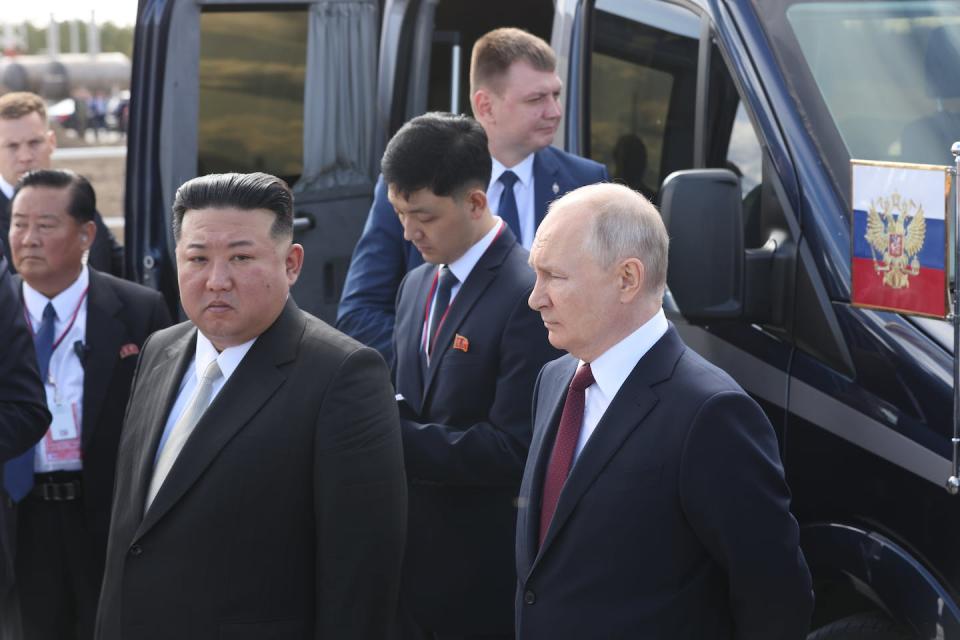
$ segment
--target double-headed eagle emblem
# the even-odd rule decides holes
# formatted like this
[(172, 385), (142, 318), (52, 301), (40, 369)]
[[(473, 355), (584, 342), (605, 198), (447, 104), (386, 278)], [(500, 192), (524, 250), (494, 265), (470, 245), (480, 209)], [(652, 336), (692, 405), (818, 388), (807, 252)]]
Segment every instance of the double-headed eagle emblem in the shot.
[(918, 275), (920, 271), (918, 255), (925, 241), (925, 220), (922, 206), (904, 198), (899, 193), (895, 192), (889, 196), (877, 197), (870, 202), (867, 219), (866, 239), (870, 245), (874, 263), (874, 269), (877, 274), (883, 273), (883, 285), (898, 289), (909, 287), (909, 277)]

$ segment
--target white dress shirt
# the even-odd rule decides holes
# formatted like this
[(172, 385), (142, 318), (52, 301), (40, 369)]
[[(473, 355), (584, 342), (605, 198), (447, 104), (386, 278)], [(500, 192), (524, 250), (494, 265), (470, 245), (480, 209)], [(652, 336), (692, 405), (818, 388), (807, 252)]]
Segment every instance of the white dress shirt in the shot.
[[(14, 191), (14, 186), (6, 182), (2, 176), (0, 176), (0, 191), (5, 195), (8, 200), (12, 200), (13, 195)], [(7, 239), (3, 237), (3, 240), (6, 244)]]
[(87, 267), (83, 265), (77, 280), (51, 300), (24, 281), (22, 290), (24, 303), (34, 336), (39, 329), (46, 305), (51, 302), (56, 312), (54, 327), (54, 340), (59, 342), (50, 359), (48, 376), (44, 383), (48, 407), (55, 418), (54, 425), (59, 417), (73, 422), (75, 431), (73, 437), (57, 437), (49, 430), (34, 448), (34, 469), (38, 474), (56, 471), (76, 471), (82, 469), (81, 432), (83, 401), (84, 367), (77, 352), (76, 344), (83, 345), (86, 331), (87, 309), (87, 298), (85, 294), (89, 285), (89, 273)]
[(493, 213), (498, 214), (499, 205), (504, 186), (499, 180), (502, 173), (508, 170), (514, 171), (518, 178), (513, 188), (518, 209), (521, 237), (516, 239), (527, 251), (531, 248), (536, 229), (534, 194), (534, 181), (533, 172), (534, 154), (530, 154), (514, 167), (507, 167), (491, 156), (492, 166), (491, 180), (487, 190), (488, 203)]
[(667, 331), (669, 325), (661, 308), (657, 314), (628, 336), (590, 363), (595, 382), (586, 389), (584, 417), (574, 458), (576, 460), (622, 385), (641, 359), (649, 350)]
[[(480, 240), (473, 245), (458, 259), (447, 265), (458, 281), (451, 289), (450, 299), (448, 305), (452, 304), (461, 287), (483, 255), (499, 234), (501, 227), (505, 224), (501, 218), (494, 216), (495, 223), (492, 229), (485, 234)], [(421, 337), (421, 344), (425, 344), (425, 336), (428, 335), (429, 326), (433, 319), (434, 307), (436, 303), (436, 295), (434, 295), (431, 304), (429, 313)]]
[(213, 382), (210, 400), (211, 404), (255, 342), (256, 338), (239, 345), (227, 348), (218, 353), (213, 344), (198, 330), (194, 358), (188, 367), (181, 382), (176, 400), (172, 408), (155, 454), (155, 463), (166, 442), (173, 427), (186, 407), (198, 384), (197, 370), (204, 371), (212, 360), (216, 359), (223, 376)]

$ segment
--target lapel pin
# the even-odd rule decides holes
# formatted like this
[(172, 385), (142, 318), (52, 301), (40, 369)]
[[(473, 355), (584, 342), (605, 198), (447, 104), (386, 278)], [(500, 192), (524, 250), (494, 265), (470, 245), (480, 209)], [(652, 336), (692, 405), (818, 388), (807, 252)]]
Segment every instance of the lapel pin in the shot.
[(465, 353), (469, 351), (469, 340), (465, 337), (456, 333), (453, 344), (453, 349), (461, 351)]
[(122, 346), (119, 353), (120, 358), (123, 359), (128, 357), (139, 353), (139, 347), (133, 343), (129, 343)]
[(559, 193), (559, 187), (558, 183), (554, 182), (552, 186), (552, 190), (555, 195)]

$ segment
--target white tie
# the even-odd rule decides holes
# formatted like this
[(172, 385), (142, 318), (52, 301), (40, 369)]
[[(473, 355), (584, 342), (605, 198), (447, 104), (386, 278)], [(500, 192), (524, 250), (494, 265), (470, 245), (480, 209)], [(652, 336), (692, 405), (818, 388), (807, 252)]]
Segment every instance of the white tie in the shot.
[(207, 367), (201, 377), (198, 385), (189, 403), (171, 430), (155, 466), (145, 506), (145, 511), (149, 508), (169, 472), (187, 440), (205, 411), (211, 400), (213, 383), (223, 375), (215, 358)]

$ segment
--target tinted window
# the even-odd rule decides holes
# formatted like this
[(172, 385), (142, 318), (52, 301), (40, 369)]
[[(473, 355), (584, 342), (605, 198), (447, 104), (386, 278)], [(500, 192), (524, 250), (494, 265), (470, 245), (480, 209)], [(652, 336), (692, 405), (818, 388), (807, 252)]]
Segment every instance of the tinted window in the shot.
[(201, 17), (201, 51), (199, 65), (199, 94), (198, 173), (263, 171), (284, 177), (292, 184), (302, 172), (303, 142), (303, 108), (307, 44), (307, 10), (258, 12), (205, 10)]
[(591, 157), (606, 164), (613, 178), (649, 195), (657, 191), (663, 178), (674, 170), (690, 168), (692, 162), (699, 18), (690, 12), (671, 5), (652, 2), (599, 0), (593, 15), (593, 47), (589, 69), (589, 127), (586, 152)]

